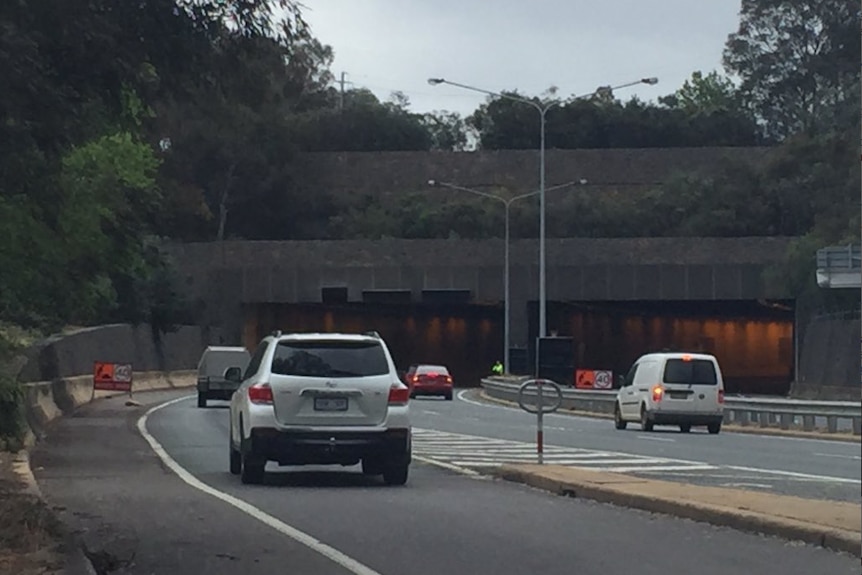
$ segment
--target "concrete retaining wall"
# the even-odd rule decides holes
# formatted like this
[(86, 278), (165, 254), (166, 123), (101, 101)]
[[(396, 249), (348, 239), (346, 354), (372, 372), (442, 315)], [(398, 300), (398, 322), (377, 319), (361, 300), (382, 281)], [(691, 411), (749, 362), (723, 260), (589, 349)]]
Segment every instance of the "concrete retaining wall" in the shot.
[(48, 338), (28, 349), (23, 358), (16, 359), (18, 381), (23, 382), (24, 400), (24, 412), (30, 432), (27, 438), (28, 445), (43, 436), (48, 423), (61, 416), (71, 414), (74, 410), (96, 398), (116, 395), (124, 392), (93, 392), (93, 365), (95, 361), (131, 363), (133, 367), (133, 393), (150, 390), (192, 387), (196, 383), (195, 370), (203, 349), (208, 345), (227, 343), (222, 335), (196, 326), (182, 326), (175, 332), (155, 338), (149, 325), (131, 326), (123, 323), (82, 329)]
[(858, 400), (862, 391), (860, 380), (860, 319), (823, 318), (812, 321), (806, 328), (801, 348), (799, 380), (792, 386), (791, 395), (795, 397), (810, 399)]
[(218, 333), (196, 326), (182, 326), (175, 332), (161, 335), (159, 340), (155, 339), (150, 326), (144, 324), (137, 326), (117, 324), (80, 329), (71, 333), (51, 337), (32, 347), (26, 354), (27, 361), (17, 376), (20, 382), (48, 381), (92, 374), (94, 361), (121, 363), (131, 363), (136, 372), (170, 372), (195, 368), (203, 350), (207, 345), (219, 343), (230, 344)]

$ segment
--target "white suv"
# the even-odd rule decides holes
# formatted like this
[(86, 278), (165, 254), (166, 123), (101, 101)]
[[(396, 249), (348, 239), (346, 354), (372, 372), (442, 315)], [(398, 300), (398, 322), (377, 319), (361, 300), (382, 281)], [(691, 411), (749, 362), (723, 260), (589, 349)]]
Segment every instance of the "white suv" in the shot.
[(230, 472), (241, 476), (243, 483), (262, 483), (267, 462), (273, 461), (282, 466), (311, 464), (348, 466), (362, 463), (363, 474), (382, 475), (388, 485), (406, 484), (411, 457), (411, 427), (409, 415), (409, 388), (400, 381), (389, 350), (378, 334), (283, 334), (277, 332), (261, 341), (230, 404)]
[(652, 431), (654, 425), (678, 425), (683, 433), (689, 432), (692, 426), (705, 425), (711, 434), (719, 434), (723, 420), (724, 388), (721, 370), (715, 357), (709, 354), (669, 353), (655, 353), (642, 356), (634, 364), (624, 379), (618, 392), (614, 412), (615, 425), (617, 429), (625, 429), (628, 422), (637, 420), (644, 431)]

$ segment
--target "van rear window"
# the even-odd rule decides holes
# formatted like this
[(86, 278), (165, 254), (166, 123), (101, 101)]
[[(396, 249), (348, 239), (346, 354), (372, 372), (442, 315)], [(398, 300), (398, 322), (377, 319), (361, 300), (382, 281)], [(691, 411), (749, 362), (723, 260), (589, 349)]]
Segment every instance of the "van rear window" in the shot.
[(278, 343), (272, 363), (272, 373), (278, 375), (334, 378), (375, 376), (388, 374), (389, 370), (388, 362), (382, 346), (376, 342), (332, 340), (316, 341), (283, 341)]
[(717, 385), (717, 375), (713, 362), (709, 360), (699, 359), (688, 360), (678, 359), (667, 359), (665, 366), (663, 379), (664, 383), (671, 384), (712, 385)]

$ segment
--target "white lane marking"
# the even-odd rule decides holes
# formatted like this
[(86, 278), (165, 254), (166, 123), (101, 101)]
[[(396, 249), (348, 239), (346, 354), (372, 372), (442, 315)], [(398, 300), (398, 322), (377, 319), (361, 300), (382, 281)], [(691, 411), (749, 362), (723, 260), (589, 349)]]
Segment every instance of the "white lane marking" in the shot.
[(329, 559), (355, 575), (382, 575), (334, 548), (295, 528), (266, 513), (258, 508), (242, 500), (217, 490), (202, 482), (175, 461), (155, 438), (148, 432), (146, 424), (150, 415), (159, 410), (182, 401), (187, 400), (195, 396), (186, 396), (152, 407), (137, 422), (138, 430), (164, 464), (186, 483), (197, 490), (212, 496), (230, 505), (288, 537)]
[(818, 480), (827, 482), (853, 484), (862, 485), (862, 480), (856, 479), (835, 477), (810, 474), (786, 471), (772, 470), (742, 466), (732, 466), (728, 465), (722, 467), (743, 471), (760, 473), (790, 477)]
[(815, 456), (835, 458), (854, 460), (862, 460), (862, 456), (848, 455), (842, 455), (822, 453), (814, 453)]
[(747, 487), (752, 488), (773, 489), (773, 486), (769, 484), (754, 483), (740, 482), (731, 482), (727, 483), (718, 484), (722, 487), (745, 488)]
[(423, 414), (432, 415), (440, 415), (440, 413), (436, 411), (423, 409), (419, 411)]
[(676, 440), (671, 438), (656, 437), (652, 436), (644, 435), (637, 435), (636, 437), (639, 439), (643, 439), (647, 440), (663, 442), (676, 442)]

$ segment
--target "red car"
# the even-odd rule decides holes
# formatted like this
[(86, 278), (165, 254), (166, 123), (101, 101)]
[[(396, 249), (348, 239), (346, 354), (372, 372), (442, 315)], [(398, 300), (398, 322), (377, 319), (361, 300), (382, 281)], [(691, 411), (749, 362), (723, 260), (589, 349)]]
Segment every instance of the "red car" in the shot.
[(452, 400), (453, 396), (453, 380), (451, 375), (445, 366), (420, 364), (411, 366), (407, 372), (405, 378), (405, 383), (409, 387), (411, 398), (421, 395), (426, 395), (443, 396), (447, 400)]

